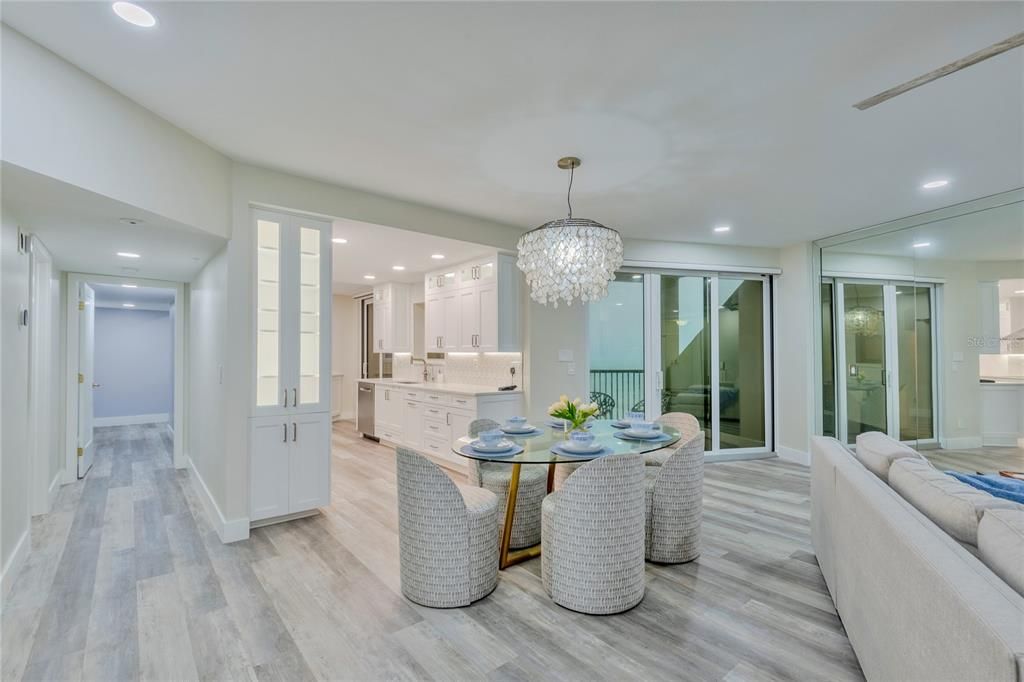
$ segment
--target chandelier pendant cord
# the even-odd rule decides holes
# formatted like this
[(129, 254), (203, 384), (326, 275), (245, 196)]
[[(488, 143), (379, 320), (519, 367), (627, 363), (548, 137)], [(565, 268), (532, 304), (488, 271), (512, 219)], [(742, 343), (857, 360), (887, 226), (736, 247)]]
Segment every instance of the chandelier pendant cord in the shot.
[(572, 218), (571, 191), (573, 179), (575, 164), (570, 167), (570, 179), (567, 192), (568, 218)]

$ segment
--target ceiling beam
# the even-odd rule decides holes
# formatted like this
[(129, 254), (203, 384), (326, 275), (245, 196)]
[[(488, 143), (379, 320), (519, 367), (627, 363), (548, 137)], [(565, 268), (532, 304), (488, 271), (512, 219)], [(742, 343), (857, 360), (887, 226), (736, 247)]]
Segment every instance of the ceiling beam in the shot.
[(968, 67), (1018, 47), (1024, 45), (1024, 31), (943, 66), (937, 69), (861, 101), (853, 105), (856, 109), (865, 110), (914, 89)]

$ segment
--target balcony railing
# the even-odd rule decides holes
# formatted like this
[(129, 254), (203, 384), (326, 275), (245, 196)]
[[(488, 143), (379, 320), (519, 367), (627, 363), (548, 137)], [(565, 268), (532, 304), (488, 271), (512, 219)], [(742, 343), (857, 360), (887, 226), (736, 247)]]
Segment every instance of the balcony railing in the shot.
[(609, 401), (600, 395), (609, 396), (612, 402), (603, 417), (621, 419), (644, 399), (644, 369), (591, 369), (590, 374), (590, 383), (591, 399), (600, 403)]

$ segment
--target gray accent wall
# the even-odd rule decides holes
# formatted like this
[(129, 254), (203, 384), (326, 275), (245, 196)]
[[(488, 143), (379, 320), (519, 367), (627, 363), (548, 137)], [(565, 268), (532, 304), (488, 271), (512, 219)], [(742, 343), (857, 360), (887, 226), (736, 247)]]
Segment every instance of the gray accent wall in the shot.
[(136, 310), (113, 308), (97, 308), (95, 316), (95, 381), (101, 385), (94, 391), (94, 417), (105, 418), (157, 414), (170, 415), (173, 409), (173, 319), (168, 311)]

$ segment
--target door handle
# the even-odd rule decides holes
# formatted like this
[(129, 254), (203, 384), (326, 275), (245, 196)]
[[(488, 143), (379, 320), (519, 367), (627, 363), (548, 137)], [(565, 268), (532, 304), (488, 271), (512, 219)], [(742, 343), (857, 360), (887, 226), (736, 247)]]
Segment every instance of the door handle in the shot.
[(288, 389), (284, 389), (283, 392), (283, 407), (287, 408), (288, 404)]
[(282, 424), (283, 430), (283, 442), (287, 443), (288, 442), (287, 429), (287, 425), (288, 424), (284, 423)]
[(292, 425), (293, 429), (292, 430), (292, 440), (294, 443), (297, 439), (297, 423), (293, 421)]
[(292, 401), (293, 407), (297, 407), (297, 389), (293, 387), (292, 392)]
[(450, 413), (446, 413), (446, 425), (451, 425), (450, 418)]
[(92, 383), (91, 385), (93, 389), (95, 389), (101, 387), (101, 384), (97, 383)]

